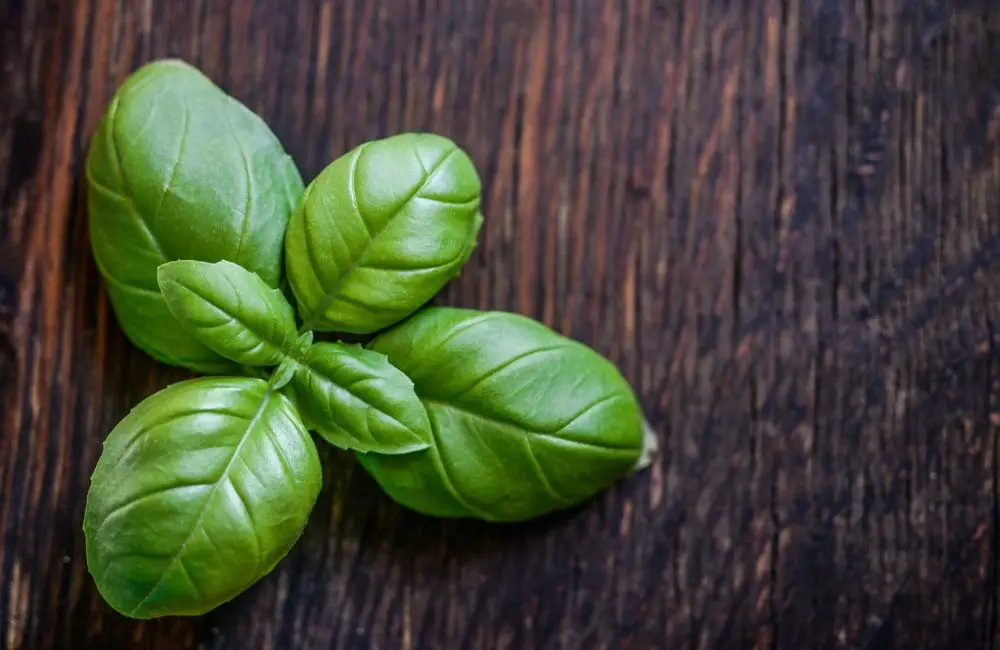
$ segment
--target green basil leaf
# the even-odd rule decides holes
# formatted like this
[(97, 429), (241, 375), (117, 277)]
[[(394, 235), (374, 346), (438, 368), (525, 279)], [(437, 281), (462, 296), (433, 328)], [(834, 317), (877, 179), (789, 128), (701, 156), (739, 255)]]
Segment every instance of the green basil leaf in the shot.
[(473, 252), (480, 224), (480, 181), (471, 159), (451, 141), (438, 135), (409, 133), (363, 144), (330, 164), (308, 187), (289, 224), (286, 245), (287, 273), (307, 330), (371, 333), (397, 322), (423, 305), (457, 274)]
[(141, 67), (118, 89), (92, 140), (86, 162), (90, 233), (95, 261), (106, 282), (112, 307), (126, 335), (138, 346), (160, 361), (202, 372), (224, 372), (233, 366), (177, 323), (164, 302), (157, 283), (157, 267), (178, 258), (212, 262), (227, 259), (259, 275), (270, 287), (278, 287), (283, 278), (283, 239), (288, 220), (304, 189), (298, 170), (263, 120), (225, 93), (195, 68), (176, 60), (160, 60)]
[(431, 437), (427, 415), (413, 388), (413, 382), (399, 370), (391, 365), (384, 355), (353, 345), (318, 343), (309, 348), (300, 360), (292, 382), (294, 393), (309, 425), (330, 443), (341, 448), (363, 452), (378, 452), (384, 454), (403, 454), (428, 448)]
[(265, 381), (247, 378), (201, 378), (178, 383), (145, 399), (109, 434), (92, 478), (84, 519), (88, 567), (104, 599), (119, 612), (134, 618), (202, 614), (236, 596), (272, 570), (298, 540), (323, 483), (316, 446), (302, 424), (292, 402), (269, 389)]
[(228, 261), (213, 263), (184, 260), (166, 263), (158, 269), (158, 283), (171, 313), (205, 345), (222, 356), (235, 362), (251, 366), (271, 366), (279, 364), (298, 337), (293, 309), (279, 289), (271, 289), (258, 275)]
[(412, 509), (431, 515), (505, 521), (525, 520), (579, 504), (598, 493), (637, 466), (644, 446), (644, 423), (641, 408), (631, 388), (613, 364), (588, 347), (556, 333), (536, 321), (513, 314), (430, 307), (377, 337), (370, 345), (411, 378), (429, 416), (434, 445), (427, 450), (401, 456), (362, 454), (357, 458), (391, 497)]

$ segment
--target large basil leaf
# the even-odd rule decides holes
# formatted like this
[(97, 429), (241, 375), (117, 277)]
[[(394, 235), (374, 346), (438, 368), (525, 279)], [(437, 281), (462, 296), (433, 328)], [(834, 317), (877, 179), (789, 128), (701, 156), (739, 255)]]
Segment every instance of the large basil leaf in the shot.
[(451, 141), (438, 135), (408, 133), (364, 144), (331, 163), (310, 185), (291, 219), (286, 240), (287, 272), (307, 330), (371, 333), (396, 322), (423, 305), (460, 271), (474, 249), (480, 224), (480, 181), (471, 159)]
[(370, 345), (411, 378), (430, 418), (433, 445), (429, 449), (401, 456), (362, 454), (357, 458), (392, 498), (412, 509), (431, 515), (476, 517), (488, 520), (511, 521), (528, 519), (583, 502), (637, 466), (644, 446), (644, 424), (641, 408), (631, 388), (612, 363), (584, 345), (556, 333), (536, 321), (514, 314), (430, 307), (379, 336)]
[(384, 355), (357, 346), (331, 343), (317, 343), (308, 349), (300, 360), (292, 381), (295, 396), (311, 427), (332, 444), (342, 448), (364, 452), (373, 451), (386, 454), (401, 454), (429, 448), (430, 428), (426, 413), (414, 390), (412, 381), (398, 369), (392, 366)]
[(293, 309), (280, 290), (271, 288), (255, 274), (227, 261), (213, 263), (185, 260), (170, 262), (160, 267), (158, 273), (159, 285), (171, 313), (205, 345), (227, 359), (250, 366), (269, 366), (279, 364), (296, 340), (297, 332)]
[(135, 344), (160, 361), (204, 372), (222, 372), (232, 365), (178, 324), (164, 302), (156, 280), (159, 265), (180, 258), (212, 262), (227, 259), (256, 273), (271, 287), (280, 286), (283, 270), (283, 239), (289, 216), (304, 189), (297, 169), (265, 122), (191, 66), (173, 59), (150, 63), (136, 71), (116, 93), (93, 138), (86, 162), (91, 240), (96, 263), (106, 281), (111, 303), (124, 332)]
[(92, 478), (84, 520), (88, 566), (103, 597), (114, 609), (134, 618), (201, 614), (236, 596), (272, 570), (300, 536), (322, 485), (321, 470), (316, 449), (290, 400), (270, 390), (264, 380), (245, 378), (201, 378), (175, 384), (145, 399), (110, 433)]

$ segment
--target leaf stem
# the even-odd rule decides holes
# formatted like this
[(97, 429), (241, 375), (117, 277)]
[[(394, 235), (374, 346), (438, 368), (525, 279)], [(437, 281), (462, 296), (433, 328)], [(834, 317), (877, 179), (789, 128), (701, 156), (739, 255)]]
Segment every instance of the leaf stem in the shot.
[(657, 456), (659, 452), (659, 445), (658, 434), (652, 427), (647, 420), (643, 419), (643, 447), (639, 458), (632, 469), (633, 472), (639, 472), (650, 467)]

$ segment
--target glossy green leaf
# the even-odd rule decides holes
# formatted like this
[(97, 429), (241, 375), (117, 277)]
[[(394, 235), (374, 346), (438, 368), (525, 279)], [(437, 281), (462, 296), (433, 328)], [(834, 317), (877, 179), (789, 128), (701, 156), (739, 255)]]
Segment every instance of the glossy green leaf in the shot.
[(438, 135), (409, 133), (363, 144), (330, 164), (310, 185), (289, 223), (286, 245), (287, 274), (307, 330), (371, 333), (392, 324), (420, 308), (460, 271), (474, 249), (480, 224), (480, 181), (471, 159), (451, 141)]
[(309, 348), (300, 360), (292, 382), (296, 397), (309, 425), (328, 441), (338, 447), (363, 452), (373, 451), (385, 454), (401, 454), (428, 448), (430, 439), (430, 428), (426, 413), (414, 390), (412, 381), (398, 369), (392, 366), (384, 355), (353, 345), (318, 343)]
[(295, 166), (265, 122), (194, 68), (177, 60), (162, 60), (145, 65), (129, 77), (115, 95), (92, 140), (86, 163), (90, 231), (95, 261), (105, 279), (114, 312), (126, 335), (138, 346), (160, 361), (204, 372), (222, 372), (233, 366), (177, 323), (166, 306), (157, 283), (157, 268), (165, 262), (180, 259), (208, 261), (229, 260), (259, 275), (268, 286), (279, 287), (283, 272), (283, 239), (289, 216), (303, 193), (302, 181)]
[(588, 347), (556, 333), (533, 320), (513, 314), (430, 307), (377, 337), (370, 345), (411, 378), (429, 416), (433, 443), (429, 449), (401, 456), (362, 454), (357, 458), (392, 498), (412, 509), (431, 515), (505, 521), (528, 519), (584, 502), (638, 465), (644, 445), (644, 423), (641, 408), (631, 388), (613, 364)]
[[(294, 342), (289, 353), (272, 373), (270, 377), (269, 384), (273, 390), (280, 390), (288, 386), (299, 368), (299, 362), (295, 360), (304, 358), (306, 350), (312, 345), (314, 336), (311, 331), (306, 331)], [(295, 392), (290, 389), (285, 393), (290, 395)], [(299, 403), (294, 397), (292, 402)]]
[(272, 570), (300, 536), (320, 489), (322, 478), (317, 452), (292, 403), (256, 378), (201, 378), (175, 384), (142, 401), (109, 435), (94, 473), (86, 505), (84, 525), (88, 567), (104, 599), (119, 612), (135, 618), (201, 614), (236, 596)]
[(296, 340), (297, 332), (293, 309), (279, 289), (271, 289), (260, 277), (238, 265), (225, 261), (214, 263), (185, 260), (166, 263), (158, 270), (158, 283), (170, 311), (200, 342), (227, 359), (250, 366), (270, 366), (279, 364)]

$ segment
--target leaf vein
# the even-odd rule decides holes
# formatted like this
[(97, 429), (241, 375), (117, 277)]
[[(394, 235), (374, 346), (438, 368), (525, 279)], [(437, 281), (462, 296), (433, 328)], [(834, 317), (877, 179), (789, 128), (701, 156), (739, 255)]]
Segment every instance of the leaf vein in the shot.
[(228, 474), (239, 454), (249, 438), (252, 431), (264, 414), (272, 396), (271, 390), (266, 390), (264, 394), (260, 405), (250, 421), (242, 438), (235, 448), (232, 457), (213, 486), (202, 507), (189, 533), (168, 565), (157, 581), (131, 611), (133, 616), (143, 607), (150, 597), (162, 583), (166, 575), (183, 554), (188, 544), (193, 537), (196, 530), (202, 527), (202, 522), (219, 485), (228, 478)]
[(190, 117), (190, 108), (185, 100), (184, 120), (182, 126), (181, 136), (180, 141), (175, 159), (167, 176), (165, 184), (162, 191), (160, 200), (151, 220), (154, 224), (158, 223), (161, 211), (175, 179), (179, 164), (185, 150), (188, 137)]
[(483, 383), (515, 364), (526, 359), (539, 354), (544, 354), (570, 348), (568, 344), (562, 343), (562, 344), (532, 349), (517, 355), (494, 368), (486, 373), (481, 377), (475, 380), (464, 389), (451, 396), (451, 399), (456, 399), (467, 394)]
[[(317, 283), (324, 294), (328, 293), (326, 289), (324, 281), (319, 272), (319, 267), (318, 258), (314, 250), (313, 238), (311, 233), (313, 220), (309, 200), (312, 186), (309, 187), (301, 204), (303, 226), (302, 227), (302, 234), (306, 251), (306, 256), (309, 263), (309, 271), (316, 279)], [(315, 313), (309, 317), (314, 317), (316, 313), (319, 313), (319, 307)]]
[(205, 599), (203, 591), (194, 579), (193, 575), (189, 571), (184, 563), (183, 558), (180, 558), (177, 564), (181, 571), (185, 576), (187, 580), (191, 585), (199, 601), (203, 603)]
[(433, 196), (423, 195), (416, 197), (423, 201), (436, 204), (440, 206), (448, 208), (474, 210), (478, 210), (481, 200), (477, 197), (469, 200), (461, 201), (454, 201)]
[(538, 477), (542, 485), (546, 492), (557, 501), (567, 504), (572, 504), (573, 500), (566, 498), (554, 489), (541, 463), (538, 459), (532, 446), (530, 438), (525, 433), (524, 441), (528, 451), (528, 456), (535, 468)]
[[(319, 319), (323, 318), (325, 313), (336, 300), (344, 284), (354, 271), (364, 264), (365, 259), (372, 249), (373, 243), (407, 204), (425, 188), (436, 173), (440, 170), (451, 155), (458, 151), (457, 147), (447, 153), (424, 178), (420, 184), (404, 199), (397, 210), (371, 233), (365, 247), (359, 254), (357, 258), (344, 272), (339, 274), (337, 280), (320, 303), (316, 311), (307, 318), (303, 326), (304, 329), (314, 329)], [(364, 145), (359, 150), (357, 157), (358, 160), (364, 150)], [(353, 172), (351, 182), (353, 187), (354, 180)]]
[(286, 457), (284, 450), (277, 438), (274, 431), (271, 427), (267, 427), (265, 435), (275, 449), (275, 454), (280, 464), (281, 464), (286, 477), (290, 478), (295, 476), (290, 463)]
[[(281, 345), (271, 340), (274, 335), (274, 331), (262, 333), (263, 328), (259, 328), (254, 324), (239, 316), (243, 305), (239, 291), (227, 274), (221, 274), (232, 289), (236, 305), (232, 306), (232, 311), (228, 310), (226, 305), (216, 303), (211, 296), (204, 295), (194, 288), (178, 282), (177, 285), (205, 303), (223, 318), (221, 322), (209, 324), (203, 321), (196, 321), (191, 318), (191, 322), (206, 332), (229, 326), (235, 324), (243, 328), (257, 338), (258, 342), (249, 346), (245, 351), (257, 347), (271, 346), (279, 351), (282, 349)], [(271, 304), (266, 301), (266, 307), (272, 313)]]
[(613, 452), (633, 452), (631, 448), (596, 443), (595, 441), (581, 441), (573, 439), (563, 438), (558, 435), (561, 429), (554, 431), (543, 431), (526, 427), (519, 423), (494, 415), (483, 414), (453, 403), (441, 400), (424, 398), (424, 404), (436, 404), (441, 406), (495, 425), (501, 430), (505, 427), (519, 430), (529, 434), (534, 437), (551, 440), (561, 444), (575, 445), (600, 449)]
[(442, 444), (440, 440), (436, 421), (429, 409), (427, 413), (430, 425), (431, 435), (434, 442), (433, 448), (435, 456), (440, 466), (441, 472), (441, 477), (446, 487), (459, 504), (465, 508), (471, 513), (487, 521), (494, 519), (491, 516), (466, 502), (464, 498), (460, 495), (451, 476), (448, 466), (441, 452)]
[(189, 409), (170, 414), (167, 418), (149, 423), (134, 434), (134, 435), (125, 445), (114, 468), (120, 467), (121, 463), (126, 459), (134, 446), (141, 439), (148, 435), (152, 430), (169, 424), (189, 415), (199, 415), (209, 413), (237, 418), (244, 419), (244, 415), (240, 413), (219, 408), (221, 409)]
[[(340, 384), (330, 377), (309, 364), (307, 359), (301, 366), (307, 370), (317, 383), (321, 381), (340, 389), (362, 404), (365, 408), (374, 410), (394, 422), (419, 440), (419, 435), (409, 426), (390, 413), (383, 407), (372, 402), (351, 389), (360, 384), (377, 379), (377, 377), (367, 376), (362, 376), (346, 384)], [(333, 420), (335, 424), (353, 438), (358, 439), (351, 431), (352, 427), (348, 426), (333, 413), (337, 410), (332, 408), (332, 403), (336, 398), (331, 396), (331, 390), (321, 387), (321, 392), (327, 396), (325, 407), (328, 419)], [(370, 427), (366, 426), (368, 437), (377, 443), (381, 442), (375, 436)]]
[(600, 399), (585, 407), (567, 422), (559, 427), (552, 435), (557, 435), (564, 431), (577, 421), (592, 411), (605, 404), (622, 398), (622, 394), (613, 394)]
[(117, 122), (120, 100), (116, 100), (112, 106), (108, 127), (110, 143), (123, 185), (126, 191), (125, 196), (137, 221), (149, 239), (155, 250), (165, 262), (171, 260), (164, 251), (161, 245), (144, 219), (135, 202), (133, 190), (125, 172), (125, 168), (117, 140)]
[(149, 499), (155, 498), (175, 491), (206, 487), (211, 487), (212, 483), (199, 482), (190, 484), (178, 485), (157, 488), (133, 497), (116, 506), (105, 515), (100, 525), (95, 533), (95, 537), (99, 537), (102, 530), (109, 521), (127, 512), (139, 504)]
[(370, 226), (361, 211), (358, 199), (357, 170), (362, 156), (368, 147), (367, 143), (360, 147), (357, 154), (352, 161), (351, 167), (349, 171), (350, 179), (350, 199), (352, 208), (357, 216), (360, 220), (370, 241), (375, 237)]
[[(227, 476), (226, 479), (233, 491), (237, 495), (237, 499), (240, 503), (245, 511), (254, 542), (255, 568), (255, 572), (259, 568), (260, 562), (263, 552), (263, 548), (257, 527), (250, 505), (248, 498), (245, 496), (232, 476)], [(246, 462), (241, 458), (241, 460), (246, 467)]]
[(206, 539), (216, 552), (222, 553), (222, 549), (218, 544), (213, 538), (209, 532), (210, 529), (207, 527), (203, 527), (202, 531)]
[(452, 259), (441, 263), (435, 263), (427, 265), (422, 265), (408, 266), (404, 264), (376, 264), (368, 262), (360, 266), (359, 269), (366, 269), (374, 271), (378, 271), (401, 274), (414, 274), (438, 271), (452, 264), (456, 260)]
[[(484, 322), (490, 318), (492, 314), (488, 312), (474, 317), (457, 326), (435, 346), (434, 352), (436, 353), (443, 349), (445, 345), (451, 342), (461, 334)], [(433, 359), (433, 356), (428, 357)]]
[(255, 191), (250, 166), (250, 162), (242, 143), (232, 123), (229, 112), (235, 104), (236, 100), (231, 97), (227, 97), (227, 103), (224, 112), (226, 122), (238, 150), (242, 159), (245, 179), (245, 203), (242, 217), (240, 233), (235, 254), (235, 262), (239, 263), (242, 249), (249, 229), (249, 225), (253, 204), (253, 195)]

